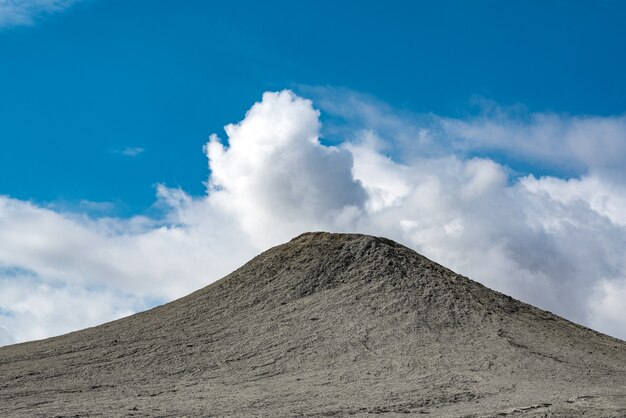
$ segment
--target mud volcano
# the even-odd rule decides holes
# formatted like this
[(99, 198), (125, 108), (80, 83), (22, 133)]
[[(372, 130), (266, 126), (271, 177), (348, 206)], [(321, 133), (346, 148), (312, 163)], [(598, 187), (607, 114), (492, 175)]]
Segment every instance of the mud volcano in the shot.
[(513, 416), (517, 417), (626, 416), (626, 343), (588, 329), (494, 291), (453, 272), (390, 240), (362, 235), (308, 233), (263, 253), (230, 275), (179, 300), (130, 317), (63, 336), (0, 348), (0, 416), (368, 416), (372, 414), (453, 417)]

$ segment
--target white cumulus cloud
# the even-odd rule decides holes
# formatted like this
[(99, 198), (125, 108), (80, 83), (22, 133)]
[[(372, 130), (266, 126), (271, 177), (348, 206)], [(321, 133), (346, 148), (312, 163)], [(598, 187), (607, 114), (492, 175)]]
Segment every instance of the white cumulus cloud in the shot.
[[(228, 125), (224, 140), (212, 135), (205, 148), (210, 172), (205, 196), (193, 197), (181, 190), (159, 186), (157, 198), (166, 213), (165, 218), (93, 218), (0, 196), (0, 338), (4, 343), (43, 337), (101, 322), (183, 295), (221, 277), (261, 251), (307, 230), (353, 231), (388, 236), (473, 279), (578, 322), (625, 339), (624, 290), (626, 286), (626, 220), (623, 213), (626, 191), (619, 159), (624, 149), (621, 118), (534, 117), (517, 120), (511, 116), (458, 120), (430, 115), (412, 116), (350, 94), (321, 98), (322, 108), (341, 120), (341, 126), (328, 126), (329, 131), (342, 136), (335, 147), (322, 144), (320, 113), (311, 102), (288, 91), (265, 93), (240, 122)], [(581, 170), (577, 175), (564, 178), (513, 173), (503, 162), (487, 154), (477, 157), (468, 151), (487, 147), (475, 129), (500, 124), (497, 149), (529, 159), (542, 158), (546, 165), (558, 159), (557, 150), (542, 151), (538, 144), (579, 144), (565, 149), (564, 155)], [(577, 151), (601, 138), (612, 146), (612, 156), (600, 151), (593, 158)], [(547, 119), (560, 129), (546, 129)]]
[(319, 112), (314, 109), (310, 101), (299, 98), (289, 91), (277, 93), (265, 93), (262, 101), (251, 108), (242, 122), (225, 126), (229, 141), (226, 147), (214, 134), (206, 147), (211, 171), (209, 198), (226, 213), (232, 214), (257, 243), (268, 245), (299, 232), (304, 228), (316, 229), (347, 225), (365, 203), (366, 194), (361, 185), (352, 176), (353, 157), (351, 153), (344, 149), (324, 146), (319, 143)]

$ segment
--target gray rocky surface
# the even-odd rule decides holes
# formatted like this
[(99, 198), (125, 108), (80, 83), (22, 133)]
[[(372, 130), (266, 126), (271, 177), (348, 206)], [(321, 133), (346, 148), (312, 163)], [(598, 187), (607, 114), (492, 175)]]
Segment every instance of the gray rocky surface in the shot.
[(496, 292), (451, 271), (390, 240), (362, 235), (310, 233), (263, 253), (230, 275), (179, 300), (111, 323), (57, 337), (0, 348), (0, 416), (367, 416), (510, 417), (626, 417), (626, 343), (596, 332)]

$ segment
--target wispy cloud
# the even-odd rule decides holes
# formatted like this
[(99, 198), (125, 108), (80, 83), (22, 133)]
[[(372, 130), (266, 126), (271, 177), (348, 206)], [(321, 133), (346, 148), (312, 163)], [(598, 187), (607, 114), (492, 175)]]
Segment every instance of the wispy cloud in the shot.
[(145, 151), (144, 148), (140, 147), (127, 147), (122, 150), (121, 149), (121, 154), (125, 156), (133, 157), (137, 156), (141, 154)]
[(37, 17), (48, 14), (59, 12), (66, 9), (81, 0), (0, 0), (0, 29), (8, 27), (26, 25), (30, 25), (34, 23)]
[(128, 157), (135, 157), (145, 152), (145, 149), (142, 147), (126, 147), (122, 149), (114, 149), (110, 151), (113, 154), (117, 154), (122, 155)]
[(83, 199), (78, 201), (72, 201), (58, 200), (47, 204), (45, 207), (58, 212), (82, 214), (90, 216), (100, 216), (113, 214), (119, 207), (119, 203), (106, 201), (92, 201)]

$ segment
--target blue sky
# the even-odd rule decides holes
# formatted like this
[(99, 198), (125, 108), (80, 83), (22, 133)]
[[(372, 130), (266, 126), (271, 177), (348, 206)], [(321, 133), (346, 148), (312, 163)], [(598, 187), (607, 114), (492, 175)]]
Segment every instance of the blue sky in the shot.
[[(202, 193), (207, 163), (200, 149), (211, 132), (221, 132), (222, 126), (239, 118), (264, 91), (305, 86), (335, 86), (366, 93), (397, 108), (417, 113), (432, 112), (449, 117), (478, 113), (476, 98), (489, 99), (502, 106), (522, 105), (529, 110), (601, 115), (623, 114), (626, 104), (626, 57), (622, 52), (626, 39), (625, 8), (623, 2), (498, 2), (494, 1), (426, 2), (391, 1), (383, 2), (241, 2), (92, 0), (76, 3), (63, 12), (36, 17), (33, 25), (8, 27), (0, 30), (0, 136), (4, 150), (0, 156), (0, 192), (40, 202), (89, 200), (115, 203), (119, 214), (129, 215), (145, 211), (154, 201), (155, 183), (179, 186), (194, 194)], [(120, 152), (128, 148), (144, 149), (133, 158)]]
[(626, 78), (626, 3), (615, 1), (314, 1), (243, 1), (0, 0), (0, 345), (55, 335), (118, 318), (185, 295), (227, 274), (263, 250), (309, 230), (368, 233), (390, 237), (447, 266), (490, 287), (611, 335), (626, 338)]

